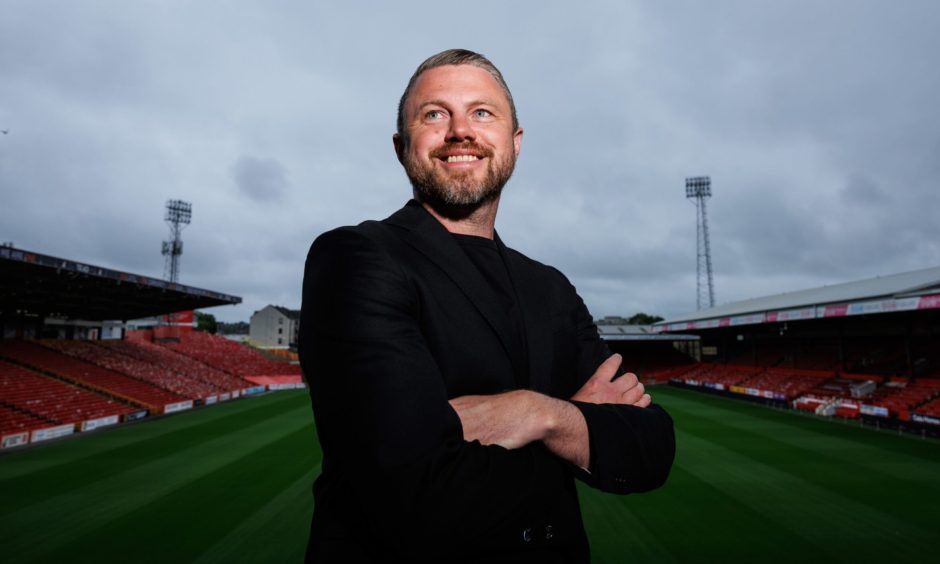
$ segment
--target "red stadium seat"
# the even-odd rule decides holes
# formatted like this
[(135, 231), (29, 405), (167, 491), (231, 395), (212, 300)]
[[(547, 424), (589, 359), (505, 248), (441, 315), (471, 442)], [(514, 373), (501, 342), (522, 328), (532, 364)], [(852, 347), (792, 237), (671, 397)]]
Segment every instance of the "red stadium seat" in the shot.
[(121, 416), (137, 408), (98, 395), (91, 392), (39, 374), (4, 361), (0, 361), (0, 423), (0, 436), (11, 432), (29, 430), (69, 423), (79, 423), (88, 420), (115, 415)]
[(167, 404), (179, 402), (186, 398), (148, 383), (70, 356), (57, 352), (33, 342), (17, 340), (0, 340), (0, 355), (40, 371), (47, 372), (65, 380), (85, 386), (114, 397), (159, 411)]
[(163, 343), (167, 348), (186, 355), (235, 376), (243, 377), (252, 376), (276, 376), (297, 375), (301, 373), (298, 365), (282, 361), (274, 361), (267, 358), (249, 346), (237, 343), (224, 338), (201, 332), (191, 332), (183, 335), (180, 341)]

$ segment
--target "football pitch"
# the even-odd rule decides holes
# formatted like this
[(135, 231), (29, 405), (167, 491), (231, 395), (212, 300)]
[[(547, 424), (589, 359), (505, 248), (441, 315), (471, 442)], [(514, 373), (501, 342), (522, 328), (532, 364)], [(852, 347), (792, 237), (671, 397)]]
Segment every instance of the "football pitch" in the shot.
[[(657, 387), (653, 396), (671, 412), (677, 425), (678, 458), (666, 487), (653, 493), (618, 497), (580, 488), (584, 516), (596, 562), (803, 561), (871, 562), (934, 561), (940, 534), (940, 442), (898, 435), (673, 388)], [(5, 562), (295, 562), (302, 562), (312, 504), (309, 487), (321, 460), (305, 391), (275, 393), (143, 423), (124, 426), (0, 456), (0, 554)]]

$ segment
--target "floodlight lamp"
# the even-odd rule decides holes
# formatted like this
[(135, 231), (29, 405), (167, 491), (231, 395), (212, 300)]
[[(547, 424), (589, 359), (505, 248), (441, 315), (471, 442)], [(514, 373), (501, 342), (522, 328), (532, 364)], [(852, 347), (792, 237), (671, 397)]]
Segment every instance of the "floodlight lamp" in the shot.
[(181, 200), (169, 200), (166, 205), (166, 213), (165, 220), (173, 223), (188, 224), (191, 222), (192, 210), (192, 204)]
[(698, 198), (709, 197), (711, 196), (710, 183), (710, 177), (705, 176), (703, 177), (692, 177), (686, 178), (686, 194), (687, 198)]

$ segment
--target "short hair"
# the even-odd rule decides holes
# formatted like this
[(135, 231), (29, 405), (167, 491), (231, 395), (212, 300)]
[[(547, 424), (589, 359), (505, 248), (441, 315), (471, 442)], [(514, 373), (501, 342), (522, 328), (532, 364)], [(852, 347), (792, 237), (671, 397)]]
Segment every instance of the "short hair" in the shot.
[(411, 77), (398, 105), (397, 126), (397, 132), (402, 139), (408, 141), (408, 136), (404, 121), (404, 106), (414, 87), (417, 80), (424, 72), (438, 67), (452, 65), (468, 65), (480, 68), (488, 72), (497, 82), (506, 96), (510, 107), (513, 131), (518, 129), (519, 125), (516, 111), (512, 95), (501, 73), (495, 65), (483, 55), (475, 52), (463, 49), (450, 49), (434, 55), (422, 62)]

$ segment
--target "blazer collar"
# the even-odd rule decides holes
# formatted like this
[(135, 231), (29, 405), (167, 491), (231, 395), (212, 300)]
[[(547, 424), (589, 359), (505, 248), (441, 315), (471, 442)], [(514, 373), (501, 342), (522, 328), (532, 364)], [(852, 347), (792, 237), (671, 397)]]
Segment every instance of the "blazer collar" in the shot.
[[(454, 238), (439, 221), (430, 214), (416, 200), (411, 200), (402, 208), (385, 220), (386, 223), (405, 229), (403, 239), (440, 268), (469, 299), (498, 336), (503, 346), (504, 351), (516, 372), (522, 371), (525, 367), (515, 366), (514, 357), (509, 351), (513, 329), (511, 321), (482, 275), (466, 255)], [(505, 248), (497, 236), (495, 240), (505, 260)], [(522, 293), (518, 287), (517, 294)]]
[[(475, 306), (498, 336), (511, 363), (515, 357), (508, 350), (513, 329), (510, 319), (489, 288), (487, 283), (445, 227), (416, 201), (412, 200), (385, 221), (389, 224), (405, 229), (404, 239), (444, 271)], [(529, 384), (532, 389), (547, 392), (550, 386), (550, 375), (552, 336), (546, 299), (539, 290), (541, 286), (535, 275), (535, 271), (507, 249), (497, 233), (495, 241), (508, 270), (521, 307), (527, 342)], [(524, 367), (513, 366), (516, 371), (524, 370)]]

